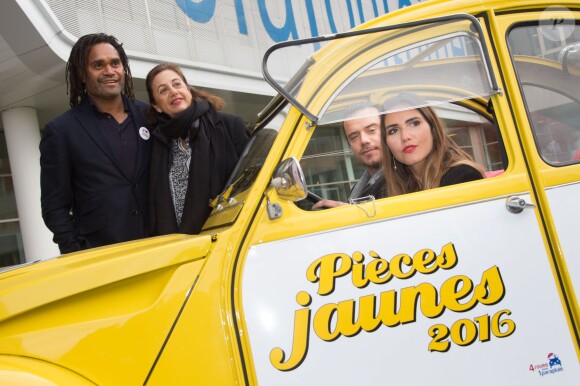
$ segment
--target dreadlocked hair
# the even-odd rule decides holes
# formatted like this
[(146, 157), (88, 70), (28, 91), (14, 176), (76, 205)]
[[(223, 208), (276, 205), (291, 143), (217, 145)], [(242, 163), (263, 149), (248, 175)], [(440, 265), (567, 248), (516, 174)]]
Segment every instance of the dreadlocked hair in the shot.
[(66, 70), (65, 74), (67, 85), (67, 90), (71, 107), (80, 103), (82, 99), (86, 94), (86, 90), (85, 83), (82, 81), (88, 64), (87, 62), (90, 49), (96, 44), (105, 43), (109, 44), (115, 48), (118, 54), (122, 64), (125, 78), (123, 93), (131, 99), (135, 98), (134, 93), (132, 76), (130, 70), (127, 56), (122, 46), (114, 36), (100, 33), (90, 34), (80, 37), (73, 47), (66, 65)]

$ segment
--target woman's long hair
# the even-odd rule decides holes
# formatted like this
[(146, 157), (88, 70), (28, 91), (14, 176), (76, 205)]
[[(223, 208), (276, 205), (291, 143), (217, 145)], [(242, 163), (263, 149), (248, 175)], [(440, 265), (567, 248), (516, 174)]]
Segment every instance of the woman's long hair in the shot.
[(156, 103), (155, 101), (152, 86), (153, 79), (160, 73), (164, 71), (169, 70), (176, 72), (184, 83), (187, 84), (192, 95), (192, 103), (194, 103), (195, 99), (199, 98), (207, 100), (217, 111), (221, 111), (225, 106), (225, 101), (220, 97), (205, 91), (199, 90), (190, 85), (187, 81), (181, 69), (175, 63), (165, 62), (159, 64), (149, 71), (146, 78), (146, 88), (149, 100), (149, 107), (146, 112), (146, 119), (151, 128), (154, 128), (157, 124), (159, 120), (159, 113), (152, 107)]
[(100, 33), (90, 34), (80, 37), (73, 47), (66, 65), (65, 76), (67, 83), (67, 90), (71, 107), (80, 103), (86, 94), (86, 87), (83, 81), (85, 73), (87, 69), (89, 52), (93, 46), (101, 43), (105, 43), (109, 44), (115, 48), (123, 65), (124, 77), (124, 82), (123, 93), (129, 98), (134, 99), (133, 82), (127, 56), (122, 46), (114, 36)]
[(447, 133), (445, 126), (432, 107), (415, 94), (405, 93), (386, 101), (384, 105), (384, 111), (392, 110), (396, 107), (400, 110), (404, 110), (406, 105), (411, 109), (416, 109), (428, 123), (431, 129), (433, 140), (433, 146), (431, 151), (422, 162), (423, 167), (419, 175), (415, 175), (409, 166), (403, 164), (395, 159), (386, 143), (386, 136), (385, 119), (388, 112), (381, 117), (381, 138), (383, 154), (382, 160), (387, 186), (388, 196), (393, 196), (425, 190), (439, 187), (442, 176), (452, 167), (462, 164), (468, 165), (474, 168), (484, 175), (484, 171), (482, 167), (474, 162), (470, 155), (460, 148)]

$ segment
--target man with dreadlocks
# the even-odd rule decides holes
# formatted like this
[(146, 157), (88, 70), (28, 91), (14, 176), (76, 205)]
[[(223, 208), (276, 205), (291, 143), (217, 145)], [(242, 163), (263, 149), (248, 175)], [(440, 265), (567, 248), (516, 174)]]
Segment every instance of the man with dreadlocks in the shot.
[(43, 220), (54, 235), (53, 239), (63, 253), (140, 238), (148, 236), (148, 185), (150, 148), (149, 131), (145, 128), (143, 111), (147, 108), (146, 104), (134, 99), (133, 83), (126, 54), (121, 44), (112, 36), (99, 33), (82, 36), (73, 47), (66, 68), (67, 90), (69, 94), (71, 109), (49, 122), (44, 129), (40, 145), (41, 159), (41, 200)]

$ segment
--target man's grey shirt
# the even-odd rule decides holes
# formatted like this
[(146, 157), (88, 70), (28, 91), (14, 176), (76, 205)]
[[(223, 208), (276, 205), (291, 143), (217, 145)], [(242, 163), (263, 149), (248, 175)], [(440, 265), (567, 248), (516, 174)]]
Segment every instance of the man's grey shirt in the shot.
[(371, 176), (368, 170), (366, 170), (358, 181), (353, 188), (349, 196), (349, 200), (352, 199), (356, 199), (367, 196), (372, 195), (377, 199), (381, 198), (386, 197), (386, 187), (383, 170), (382, 168), (377, 171)]

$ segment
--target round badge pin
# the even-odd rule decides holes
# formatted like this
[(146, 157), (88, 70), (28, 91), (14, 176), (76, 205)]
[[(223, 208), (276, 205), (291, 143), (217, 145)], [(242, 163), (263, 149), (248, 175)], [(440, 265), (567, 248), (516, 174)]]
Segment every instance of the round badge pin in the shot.
[(148, 129), (144, 127), (142, 127), (139, 129), (139, 133), (142, 139), (147, 140), (150, 138), (150, 133)]

